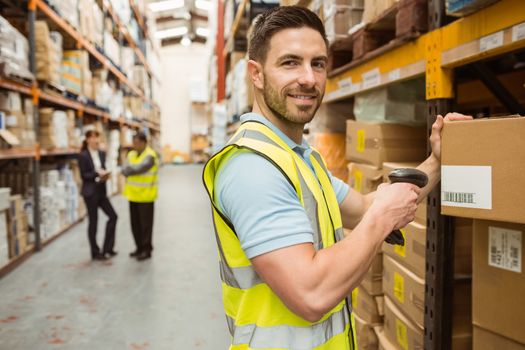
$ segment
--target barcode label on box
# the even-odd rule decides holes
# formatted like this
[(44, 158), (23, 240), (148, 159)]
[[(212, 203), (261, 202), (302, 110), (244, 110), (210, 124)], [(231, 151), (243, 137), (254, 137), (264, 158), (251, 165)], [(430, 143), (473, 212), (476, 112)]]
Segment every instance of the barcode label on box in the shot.
[(443, 192), (443, 195), (444, 201), (450, 202), (461, 203), (468, 203), (473, 204), (475, 203), (474, 198), (475, 193), (469, 193), (449, 192)]
[(443, 206), (472, 208), (481, 209), (492, 209), (492, 166), (442, 166), (442, 186), (441, 200)]
[(363, 83), (362, 84), (364, 89), (366, 89), (374, 87), (379, 85), (381, 80), (381, 78), (379, 68), (376, 68), (362, 74)]
[(495, 267), (519, 273), (522, 271), (522, 232), (503, 228), (493, 227), (489, 227), (489, 240), (488, 261), (489, 265)]
[(490, 50), (499, 47), (503, 45), (504, 38), (504, 34), (502, 30), (493, 34), (480, 38), (480, 51), (482, 52)]
[(523, 23), (513, 26), (512, 33), (512, 40), (513, 42), (525, 39), (525, 23)]

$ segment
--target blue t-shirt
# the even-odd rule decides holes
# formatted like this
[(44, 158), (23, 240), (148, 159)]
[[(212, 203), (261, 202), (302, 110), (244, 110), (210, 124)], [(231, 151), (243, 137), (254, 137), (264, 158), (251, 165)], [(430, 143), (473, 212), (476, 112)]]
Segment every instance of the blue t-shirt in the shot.
[[(306, 212), (292, 186), (278, 169), (265, 158), (251, 152), (236, 154), (219, 172), (215, 181), (215, 188), (219, 210), (228, 218), (233, 225), (242, 247), (249, 259), (274, 250), (302, 243), (314, 243), (314, 233)], [(312, 168), (309, 158), (312, 151), (305, 139), (299, 146), (268, 120), (262, 116), (254, 113), (249, 113), (242, 116), (241, 121), (258, 121), (268, 126), (293, 150)], [(349, 186), (339, 179), (330, 174), (331, 182), (337, 197), (338, 202), (342, 203), (349, 191)]]

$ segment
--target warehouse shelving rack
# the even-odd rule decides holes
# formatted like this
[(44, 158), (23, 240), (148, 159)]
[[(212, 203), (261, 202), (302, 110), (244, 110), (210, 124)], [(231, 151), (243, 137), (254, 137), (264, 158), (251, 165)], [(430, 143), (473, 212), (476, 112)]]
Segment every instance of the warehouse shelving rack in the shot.
[[(147, 128), (153, 132), (160, 132), (160, 125), (144, 119), (140, 123), (128, 120), (123, 117), (112, 119), (107, 111), (89, 105), (63, 96), (50, 93), (39, 88), (36, 80), (31, 83), (0, 77), (0, 89), (15, 91), (32, 98), (34, 108), (33, 117), (37, 139), (39, 132), (39, 120), (38, 109), (42, 100), (47, 105), (75, 110), (78, 118), (82, 119), (84, 115), (94, 117), (111, 127), (120, 128), (126, 126), (134, 129)], [(32, 163), (33, 204), (33, 219), (35, 235), (35, 245), (12, 260), (6, 265), (0, 268), (0, 278), (15, 268), (28, 258), (31, 254), (41, 249), (84, 219), (84, 217), (65, 227), (52, 236), (45, 240), (41, 240), (40, 229), (40, 161), (46, 157), (69, 157), (78, 154), (79, 149), (70, 149), (42, 150), (37, 140), (35, 147), (31, 149), (9, 149), (0, 151), (0, 160), (5, 161), (20, 159), (31, 159)], [(35, 23), (37, 16), (37, 11), (41, 11), (44, 15), (75, 41), (78, 49), (85, 49), (96, 60), (107, 69), (131, 92), (142, 99), (144, 103), (158, 110), (160, 109), (156, 103), (150, 99), (121, 72), (108, 58), (49, 6), (42, 0), (28, 0), (28, 19), (30, 55), (29, 60), (31, 73), (36, 74), (35, 37)], [(105, 9), (111, 17), (136, 54), (139, 60), (146, 68), (151, 78), (156, 79), (143, 54), (111, 8), (108, 4)], [(130, 5), (144, 35), (147, 35), (145, 23), (134, 1), (130, 0)]]
[[(498, 82), (490, 71), (483, 68), (484, 60), (525, 48), (525, 2), (518, 0), (503, 0), (470, 15), (446, 24), (445, 5), (444, 0), (429, 0), (429, 32), (412, 41), (394, 47), (389, 51), (383, 52), (367, 60), (355, 62), (338, 69), (327, 81), (326, 93), (324, 102), (328, 103), (348, 99), (359, 93), (398, 82), (418, 77), (425, 76), (426, 81), (427, 117), (427, 131), (429, 135), (437, 115), (450, 112), (454, 99), (454, 70), (475, 62), (483, 83), (493, 92), (500, 90), (498, 98), (502, 105), (512, 113), (522, 111), (523, 107), (499, 84), (498, 89), (493, 88)], [(450, 349), (452, 337), (452, 306), (454, 283), (469, 279), (464, 276), (454, 276), (453, 268), (454, 234), (452, 219), (441, 215), (441, 192), (438, 185), (427, 197), (427, 223), (424, 348), (428, 350)]]

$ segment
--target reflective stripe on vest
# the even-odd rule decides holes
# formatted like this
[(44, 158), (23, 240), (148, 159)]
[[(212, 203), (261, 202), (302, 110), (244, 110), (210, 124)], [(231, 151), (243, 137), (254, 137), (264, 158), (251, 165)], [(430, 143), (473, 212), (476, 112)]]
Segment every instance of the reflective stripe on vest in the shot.
[(127, 177), (124, 192), (125, 197), (132, 202), (146, 203), (155, 201), (157, 197), (158, 187), (158, 163), (159, 163), (157, 155), (155, 151), (148, 146), (139, 156), (136, 151), (130, 151), (128, 154), (128, 164), (135, 165), (142, 163), (147, 156), (152, 156), (154, 160), (154, 164), (146, 173), (129, 176)]
[(334, 192), (322, 157), (314, 149), (310, 158), (312, 168), (268, 127), (258, 122), (245, 122), (239, 129), (225, 148), (212, 157), (206, 164), (203, 175), (203, 179), (211, 201), (215, 232), (219, 255), (224, 307), (226, 312), (228, 327), (232, 336), (231, 350), (260, 349), (277, 349), (356, 350), (354, 319), (348, 314), (352, 308), (343, 300), (317, 323), (310, 323), (289, 310), (258, 275), (243, 251), (233, 225), (220, 211), (216, 205), (215, 180), (216, 175), (231, 158), (242, 152), (253, 152), (265, 158), (279, 170), (294, 189), (308, 217), (314, 233), (314, 248), (317, 250), (329, 247), (343, 237), (342, 221), (336, 196)]

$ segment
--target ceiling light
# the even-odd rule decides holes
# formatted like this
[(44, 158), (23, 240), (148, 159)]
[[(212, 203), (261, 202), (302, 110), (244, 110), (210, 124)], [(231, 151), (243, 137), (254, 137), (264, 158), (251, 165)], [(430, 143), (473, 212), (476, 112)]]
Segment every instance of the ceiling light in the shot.
[(163, 1), (155, 2), (149, 4), (150, 11), (157, 12), (172, 10), (184, 7), (184, 0), (167, 0)]
[(181, 41), (181, 45), (186, 47), (191, 45), (192, 42), (189, 37), (185, 36), (184, 36)]
[(208, 11), (211, 9), (211, 1), (200, 0), (196, 0), (195, 3), (195, 7), (198, 9)]
[(188, 28), (184, 26), (180, 26), (182, 27), (178, 27), (157, 31), (154, 36), (158, 39), (164, 39), (174, 37), (182, 36), (188, 33)]
[(211, 31), (207, 28), (199, 27), (196, 30), (196, 34), (199, 36), (204, 37), (208, 37), (210, 32)]

